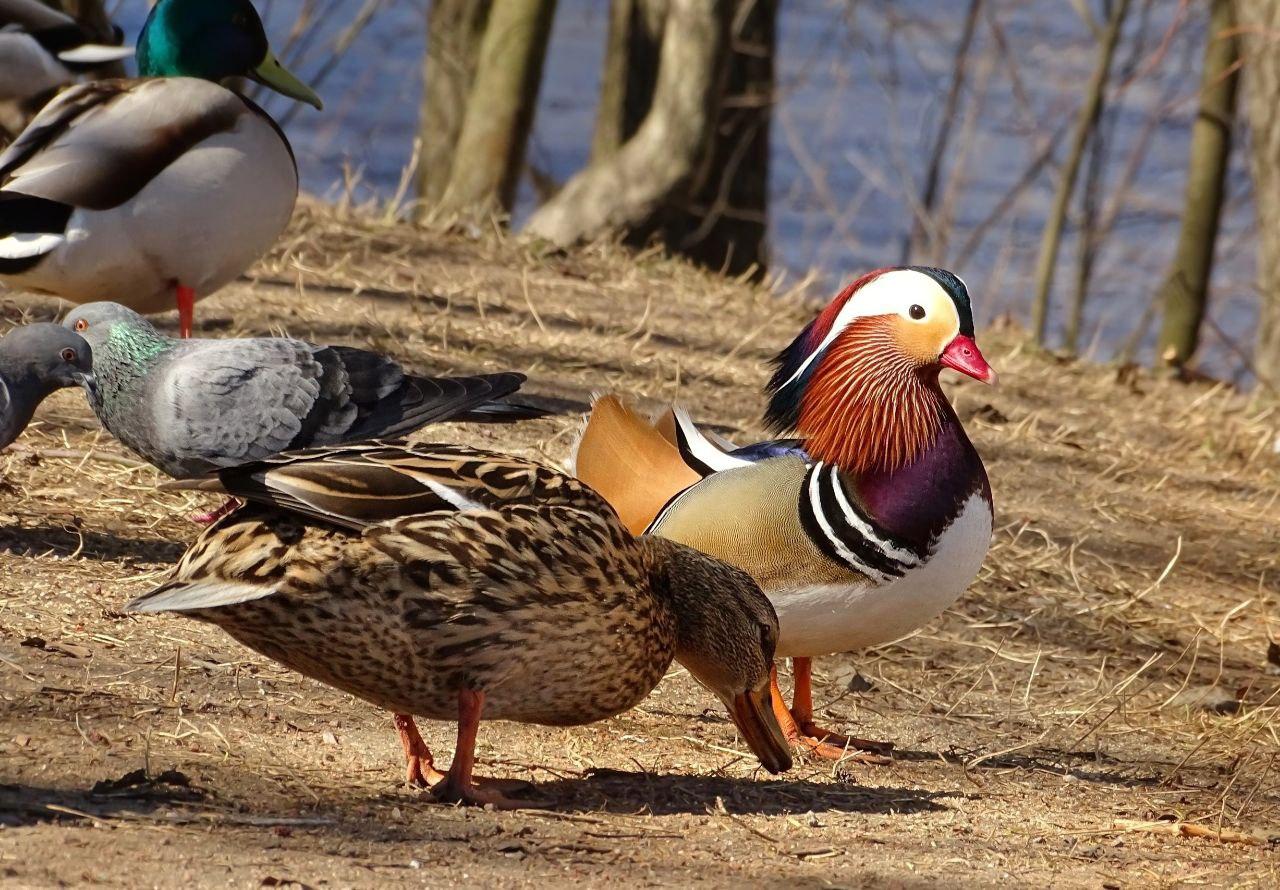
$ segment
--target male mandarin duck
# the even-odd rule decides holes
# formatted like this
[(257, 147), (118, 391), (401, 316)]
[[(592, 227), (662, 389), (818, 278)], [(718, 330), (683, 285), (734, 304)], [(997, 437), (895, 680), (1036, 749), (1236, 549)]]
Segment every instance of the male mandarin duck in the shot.
[(0, 0), (0, 102), (14, 102), (22, 106), (33, 105), (32, 112), (58, 89), (74, 82), (77, 76), (109, 63), (122, 60), (134, 54), (131, 47), (122, 47), (123, 33), (114, 27), (111, 34), (96, 34), (71, 17), (37, 0)]
[(790, 739), (826, 757), (839, 758), (851, 747), (883, 752), (889, 745), (848, 738), (816, 726), (812, 713), (811, 658), (890, 642), (920, 627), (951, 605), (975, 578), (989, 548), (993, 526), (992, 494), (983, 464), (938, 383), (945, 367), (990, 384), (997, 377), (976, 346), (970, 295), (959, 277), (934, 267), (880, 269), (853, 282), (776, 358), (765, 418), (773, 430), (798, 436), (738, 448), (699, 431), (680, 408), (651, 424), (610, 395), (597, 400), (575, 455), (576, 474), (613, 504), (629, 528), (690, 545), (748, 571), (772, 599), (780, 620), (779, 655), (793, 658), (796, 692), (788, 710), (774, 681), (774, 707)]
[(638, 704), (660, 681), (674, 656), (724, 703), (745, 741), (771, 773), (791, 767), (789, 748), (770, 708), (770, 672), (778, 631), (773, 607), (749, 574), (667, 539), (630, 535), (607, 503), (579, 481), (527, 460), (457, 446), (374, 443), (292, 454), (222, 471), (203, 485), (250, 501), (205, 531), (178, 564), (170, 580), (127, 606), (134, 612), (176, 612), (217, 625), (241, 643), (303, 674), (399, 714), (458, 721), (458, 744), (447, 776), (435, 771), (430, 752), (407, 716), (397, 717), (412, 782), (433, 786), (442, 800), (509, 807), (528, 803), (507, 797), (500, 784), (472, 778), (477, 726), (482, 717), (555, 726), (579, 725), (618, 714)]
[(278, 125), (256, 103), (219, 84), (231, 77), (249, 77), (283, 94), (321, 108), (320, 98), (279, 63), (269, 46), (261, 20), (248, 0), (161, 0), (152, 9), (137, 46), (140, 78), (97, 81), (68, 89), (48, 104), (0, 158), (0, 281), (11, 287), (49, 293), (79, 303), (113, 299), (148, 314), (178, 306), (182, 336), (190, 336), (195, 303), (240, 275), (272, 246), (291, 218), (299, 187), (294, 154)]

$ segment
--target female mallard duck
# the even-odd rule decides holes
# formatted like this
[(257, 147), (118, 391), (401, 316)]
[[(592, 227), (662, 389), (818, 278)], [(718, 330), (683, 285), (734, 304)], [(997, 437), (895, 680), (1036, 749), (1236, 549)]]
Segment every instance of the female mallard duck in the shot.
[[(30, 114), (58, 89), (73, 82), (79, 74), (132, 56), (132, 48), (122, 47), (123, 33), (116, 27), (110, 35), (96, 35), (71, 17), (37, 0), (0, 0), (0, 102), (14, 102)], [(107, 37), (112, 43), (101, 42), (101, 37)]]
[(945, 367), (990, 384), (996, 376), (976, 346), (970, 296), (961, 279), (939, 268), (912, 267), (874, 271), (846, 288), (778, 357), (765, 419), (776, 431), (800, 436), (735, 449), (700, 432), (682, 411), (672, 412), (654, 426), (610, 396), (597, 402), (576, 454), (576, 473), (617, 508), (628, 527), (690, 545), (749, 572), (769, 595), (781, 621), (778, 655), (793, 657), (796, 690), (789, 710), (775, 685), (775, 710), (790, 738), (826, 757), (843, 757), (850, 746), (879, 751), (891, 746), (830, 733), (814, 724), (811, 691), (812, 657), (884, 644), (914, 631), (949, 607), (975, 578), (990, 546), (993, 523), (991, 491), (983, 464), (938, 383)]
[(269, 249), (290, 219), (297, 196), (298, 174), (291, 148), (277, 124), (250, 100), (218, 84), (229, 77), (248, 77), (320, 109), (320, 99), (278, 62), (269, 47), (261, 20), (248, 0), (162, 0), (153, 7), (138, 43), (139, 79), (98, 81), (69, 89), (48, 105), (0, 158), (0, 281), (13, 287), (46, 292), (80, 303), (112, 298), (140, 312), (159, 312), (178, 304), (182, 335), (189, 336), (196, 302), (233, 280)]
[(674, 656), (724, 703), (747, 744), (771, 773), (790, 768), (789, 748), (770, 709), (770, 670), (777, 632), (776, 615), (759, 588), (746, 574), (678, 543), (630, 535), (607, 504), (582, 483), (533, 462), (456, 446), (373, 444), (305, 452), (222, 471), (205, 485), (251, 501), (207, 530), (183, 557), (169, 582), (129, 604), (133, 612), (179, 612), (218, 625), (241, 643), (301, 673), (399, 714), (458, 721), (458, 744), (447, 776), (440, 775), (409, 717), (398, 721), (412, 779), (435, 786), (440, 799), (509, 807), (521, 805), (491, 785), (476, 786), (472, 773), (477, 724), (484, 717), (558, 726), (595, 722), (634, 707), (656, 686)]

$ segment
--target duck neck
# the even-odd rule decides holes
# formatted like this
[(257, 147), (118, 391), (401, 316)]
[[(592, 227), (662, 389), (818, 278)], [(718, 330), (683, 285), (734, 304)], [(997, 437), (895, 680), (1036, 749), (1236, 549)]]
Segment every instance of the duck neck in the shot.
[(656, 536), (643, 535), (636, 540), (645, 550), (650, 570), (651, 587), (661, 610), (669, 617), (674, 642), (674, 657), (706, 685), (715, 685), (707, 679), (718, 673), (724, 664), (744, 664), (744, 648), (749, 643), (758, 644), (758, 639), (744, 641), (734, 630), (733, 613), (746, 609), (771, 614), (771, 608), (759, 589), (746, 573), (688, 546)]
[(960, 425), (938, 382), (939, 365), (922, 366), (908, 358), (888, 338), (872, 336), (861, 342), (835, 349), (817, 366), (803, 396), (796, 425), (810, 455), (856, 476), (875, 473), (891, 473), (913, 463), (938, 442), (946, 427)]
[(965, 502), (977, 491), (990, 501), (990, 489), (982, 462), (938, 383), (939, 367), (914, 364), (892, 348), (876, 349), (876, 342), (865, 342), (825, 361), (816, 371), (803, 401), (797, 427), (812, 458), (839, 467), (846, 489), (882, 527), (905, 540), (926, 544), (959, 513)]

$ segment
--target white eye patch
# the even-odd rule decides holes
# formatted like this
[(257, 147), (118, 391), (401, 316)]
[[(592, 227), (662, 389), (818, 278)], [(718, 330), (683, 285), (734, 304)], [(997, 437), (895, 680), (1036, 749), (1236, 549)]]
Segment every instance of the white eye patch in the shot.
[[(801, 364), (783, 386), (789, 385), (801, 376), (806, 370), (855, 319), (895, 314), (912, 321), (929, 321), (948, 316), (954, 325), (955, 333), (959, 333), (959, 318), (951, 298), (936, 280), (925, 274), (911, 269), (897, 269), (882, 274), (865, 285), (852, 295), (838, 313), (832, 327), (819, 345)], [(913, 305), (920, 305), (926, 313), (922, 319), (913, 319), (909, 311)]]

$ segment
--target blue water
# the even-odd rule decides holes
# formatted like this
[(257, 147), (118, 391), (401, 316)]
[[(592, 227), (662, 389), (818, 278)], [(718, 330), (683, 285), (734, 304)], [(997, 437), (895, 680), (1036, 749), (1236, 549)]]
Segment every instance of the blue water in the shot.
[[(783, 272), (783, 289), (812, 272), (819, 294), (863, 270), (899, 262), (942, 110), (966, 3), (917, 0), (788, 0), (780, 14), (778, 95), (773, 133), (770, 233), (774, 269)], [(939, 263), (959, 271), (972, 288), (981, 324), (1004, 314), (1028, 317), (1032, 271), (1056, 176), (1046, 167), (982, 235), (975, 235), (1054, 133), (1070, 126), (1094, 61), (1095, 41), (1070, 4), (1057, 0), (987, 0), (989, 15), (1004, 33), (1003, 52), (986, 17), (980, 22), (968, 60), (969, 80), (959, 120), (952, 123), (943, 194), (951, 237)], [(1132, 336), (1166, 270), (1177, 235), (1190, 123), (1193, 119), (1205, 22), (1196, 3), (1182, 27), (1169, 34), (1179, 2), (1137, 2), (1116, 61), (1116, 81), (1129, 81), (1103, 121), (1107, 157), (1098, 191), (1102, 213), (1115, 221), (1097, 251), (1085, 327), (1085, 343), (1103, 358)], [(314, 83), (327, 102), (324, 114), (270, 95), (264, 103), (286, 126), (299, 158), (305, 188), (325, 198), (386, 199), (395, 193), (411, 154), (419, 107), (426, 0), (386, 0), (343, 58), (330, 59), (332, 41), (349, 26), (364, 0), (312, 0), (323, 13), (302, 42), (288, 40), (306, 0), (258, 0), (273, 42), (300, 75)], [(606, 0), (560, 0), (529, 156), (530, 163), (564, 181), (587, 161), (607, 18)], [(1217, 270), (1205, 358), (1220, 372), (1244, 374), (1236, 349), (1247, 349), (1255, 320), (1253, 217), (1244, 152), (1237, 151)], [(1060, 330), (1074, 287), (1079, 201), (1058, 262), (1054, 327)], [(148, 6), (145, 0), (120, 0), (117, 16), (128, 33), (137, 35)], [(534, 199), (526, 186), (516, 222), (526, 217)]]

